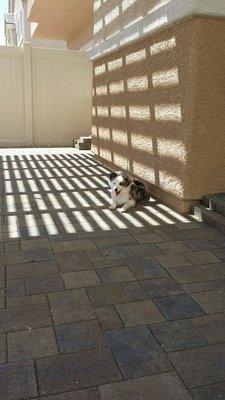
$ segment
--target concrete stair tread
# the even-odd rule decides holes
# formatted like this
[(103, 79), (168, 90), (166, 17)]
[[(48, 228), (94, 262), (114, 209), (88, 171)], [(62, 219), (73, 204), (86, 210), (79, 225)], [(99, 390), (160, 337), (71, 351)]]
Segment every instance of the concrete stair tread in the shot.
[(216, 229), (222, 233), (225, 234), (225, 216), (218, 213), (214, 211), (202, 204), (197, 204), (192, 206), (192, 213), (196, 219), (200, 220), (206, 223), (215, 229)]

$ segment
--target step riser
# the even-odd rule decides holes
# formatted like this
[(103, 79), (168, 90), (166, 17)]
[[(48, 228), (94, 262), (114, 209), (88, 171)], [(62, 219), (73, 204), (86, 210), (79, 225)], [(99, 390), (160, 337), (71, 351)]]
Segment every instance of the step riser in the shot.
[(197, 205), (192, 207), (192, 214), (196, 217), (209, 225), (223, 234), (225, 234), (225, 220), (224, 216), (219, 214), (200, 205), (200, 206)]
[(221, 201), (221, 199), (214, 198), (204, 197), (202, 202), (206, 207), (215, 212), (224, 216), (225, 216), (225, 202)]

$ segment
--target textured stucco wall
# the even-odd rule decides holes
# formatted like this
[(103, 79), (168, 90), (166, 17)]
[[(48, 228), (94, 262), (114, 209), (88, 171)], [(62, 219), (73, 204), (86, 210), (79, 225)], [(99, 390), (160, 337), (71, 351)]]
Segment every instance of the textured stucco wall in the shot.
[(95, 61), (94, 66), (93, 138), (93, 149), (97, 156), (109, 163), (114, 168), (122, 168), (143, 179), (155, 187), (173, 197), (183, 201), (183, 205), (177, 207), (185, 211), (194, 200), (199, 200), (204, 194), (225, 189), (225, 112), (225, 94), (224, 90), (225, 76), (225, 21), (217, 18), (192, 17), (122, 48), (111, 54)]

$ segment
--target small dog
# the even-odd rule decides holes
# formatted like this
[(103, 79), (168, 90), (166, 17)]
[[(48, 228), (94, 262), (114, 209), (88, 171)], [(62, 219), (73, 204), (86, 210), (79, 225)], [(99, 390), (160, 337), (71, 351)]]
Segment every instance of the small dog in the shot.
[(109, 177), (109, 183), (111, 190), (111, 200), (112, 202), (109, 208), (111, 209), (115, 209), (119, 206), (122, 206), (121, 211), (126, 212), (130, 208), (135, 206), (137, 201), (139, 201), (143, 199), (147, 196), (147, 192), (145, 187), (143, 183), (135, 179), (133, 180), (130, 179), (120, 171), (112, 172)]

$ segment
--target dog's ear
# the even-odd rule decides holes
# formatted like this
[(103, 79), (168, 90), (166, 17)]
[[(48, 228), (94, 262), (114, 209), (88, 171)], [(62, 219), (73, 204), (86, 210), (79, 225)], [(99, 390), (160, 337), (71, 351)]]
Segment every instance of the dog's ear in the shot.
[(120, 171), (118, 171), (110, 173), (109, 178), (110, 181), (114, 179), (118, 176), (122, 174), (121, 173)]
[(119, 184), (122, 186), (126, 187), (130, 185), (131, 181), (126, 175), (122, 175), (123, 177), (123, 181)]

